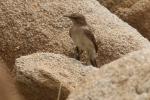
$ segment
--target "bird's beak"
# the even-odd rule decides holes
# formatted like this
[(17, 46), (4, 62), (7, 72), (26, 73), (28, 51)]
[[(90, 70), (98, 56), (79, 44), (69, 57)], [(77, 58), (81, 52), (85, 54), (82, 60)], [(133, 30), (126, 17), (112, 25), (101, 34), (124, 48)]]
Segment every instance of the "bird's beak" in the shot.
[(64, 15), (62, 16), (64, 17), (68, 17), (68, 18), (72, 17), (68, 14)]

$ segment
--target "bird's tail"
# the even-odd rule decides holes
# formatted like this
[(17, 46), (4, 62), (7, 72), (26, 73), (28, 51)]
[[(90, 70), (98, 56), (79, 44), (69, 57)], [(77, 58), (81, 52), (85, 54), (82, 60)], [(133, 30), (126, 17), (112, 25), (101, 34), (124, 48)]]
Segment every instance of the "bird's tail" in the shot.
[(97, 65), (96, 59), (90, 59), (91, 64), (95, 67), (99, 67)]

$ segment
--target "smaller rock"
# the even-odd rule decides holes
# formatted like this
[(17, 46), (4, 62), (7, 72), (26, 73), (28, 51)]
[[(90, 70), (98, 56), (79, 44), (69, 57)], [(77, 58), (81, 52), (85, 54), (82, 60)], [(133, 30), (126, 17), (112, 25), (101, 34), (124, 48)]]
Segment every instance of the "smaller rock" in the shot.
[(100, 70), (91, 74), (87, 76), (87, 82), (84, 83), (84, 85), (80, 85), (80, 87), (76, 87), (78, 88), (69, 96), (67, 100), (150, 100), (150, 54), (150, 50), (148, 49), (142, 49), (144, 50), (134, 52), (127, 55), (109, 64), (102, 66)]
[(57, 98), (60, 85), (61, 83), (62, 87), (61, 96), (60, 100), (65, 100), (68, 95), (80, 82), (85, 80), (84, 77), (88, 74), (98, 69), (94, 68), (96, 67), (88, 66), (83, 66), (80, 62), (76, 60), (71, 58), (67, 58), (66, 56), (57, 54), (49, 53), (37, 53), (27, 56), (23, 56), (17, 59), (15, 64), (17, 81), (19, 82), (20, 88), (24, 94), (27, 98), (27, 100), (56, 100)]

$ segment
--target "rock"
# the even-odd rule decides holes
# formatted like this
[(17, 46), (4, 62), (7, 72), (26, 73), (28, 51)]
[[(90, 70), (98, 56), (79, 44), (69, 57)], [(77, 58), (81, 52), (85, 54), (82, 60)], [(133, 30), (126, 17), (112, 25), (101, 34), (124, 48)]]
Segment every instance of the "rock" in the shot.
[(101, 69), (93, 73), (88, 75), (87, 81), (78, 87), (76, 89), (73, 93), (70, 94), (67, 100), (150, 100), (150, 54), (150, 50), (148, 49), (142, 49), (144, 50), (137, 51), (129, 54), (115, 61), (105, 65), (101, 67)]
[(84, 78), (89, 74), (98, 69), (94, 68), (96, 67), (88, 66), (84, 66), (78, 61), (71, 58), (67, 58), (66, 56), (57, 54), (49, 53), (36, 53), (31, 55), (19, 57), (16, 61), (15, 67), (16, 71), (16, 76), (18, 84), (20, 88), (20, 89), (25, 96), (27, 100), (56, 100), (57, 98), (60, 85), (61, 84), (62, 86), (60, 100), (65, 100), (69, 93), (74, 90), (75, 87), (81, 82), (85, 80)]
[[(63, 17), (64, 14), (75, 12), (79, 12), (85, 15), (89, 24), (92, 26), (95, 31), (94, 34), (96, 38), (99, 50), (98, 51), (98, 55), (97, 60), (99, 68), (102, 65), (110, 62), (121, 57), (121, 56), (133, 51), (141, 49), (150, 46), (150, 43), (137, 32), (137, 30), (131, 27), (127, 24), (114, 15), (110, 13), (107, 9), (102, 6), (95, 0), (50, 0), (52, 1), (46, 0), (43, 1), (39, 0), (11, 0), (5, 1), (7, 0), (1, 0), (0, 3), (0, 48), (0, 54), (7, 63), (12, 67), (13, 67), (16, 58), (20, 57), (20, 56), (29, 54), (41, 51), (44, 52), (50, 52), (60, 54), (64, 54), (70, 57), (72, 57), (74, 50), (73, 50), (75, 46), (72, 41), (68, 34), (69, 29), (71, 25), (71, 21), (68, 19)], [(83, 61), (86, 62), (88, 61)]]
[(139, 0), (138, 2), (133, 5), (129, 8), (123, 9), (118, 9), (120, 10), (116, 11), (116, 14), (120, 16), (120, 18), (121, 18), (125, 21), (127, 22), (138, 30), (142, 35), (150, 40), (150, 1), (148, 0)]
[(150, 24), (150, 1), (148, 0), (121, 0), (123, 1), (119, 0), (108, 0), (102, 1), (104, 0), (97, 0), (111, 11), (117, 15), (122, 19), (127, 22), (132, 26), (137, 29), (138, 29), (138, 30), (142, 35), (150, 40), (150, 26), (149, 28)]
[(134, 4), (140, 0), (97, 0), (97, 1), (101, 2), (99, 3), (103, 5), (111, 11), (114, 12), (118, 10), (120, 8), (128, 8), (132, 6)]
[(22, 96), (17, 89), (16, 85), (13, 78), (12, 77), (9, 71), (8, 70), (7, 66), (6, 66), (2, 60), (1, 58), (0, 60), (0, 100), (24, 100)]

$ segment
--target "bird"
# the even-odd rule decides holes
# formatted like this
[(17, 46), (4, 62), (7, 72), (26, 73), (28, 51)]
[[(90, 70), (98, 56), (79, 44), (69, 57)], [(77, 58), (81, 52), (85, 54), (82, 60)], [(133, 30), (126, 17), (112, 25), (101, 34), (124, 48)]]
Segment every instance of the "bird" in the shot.
[(78, 60), (80, 60), (80, 56), (83, 51), (86, 51), (87, 54), (91, 64), (92, 65), (95, 67), (97, 67), (96, 56), (97, 50), (98, 52), (98, 47), (96, 43), (96, 40), (93, 33), (91, 26), (88, 25), (90, 24), (88, 24), (84, 15), (79, 13), (70, 13), (72, 14), (67, 14), (63, 16), (69, 18), (72, 22), (73, 24), (69, 31), (69, 34), (76, 46), (75, 49), (75, 58)]

